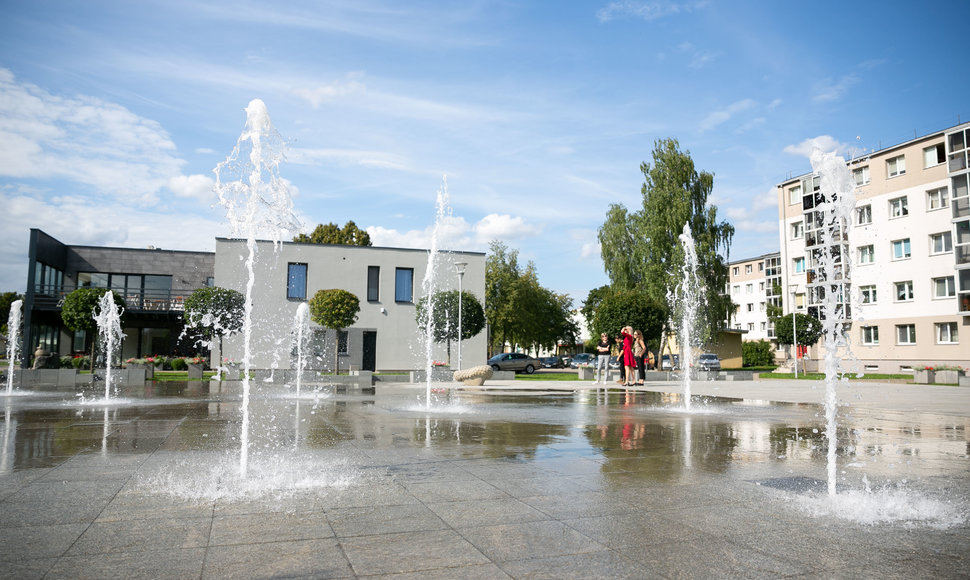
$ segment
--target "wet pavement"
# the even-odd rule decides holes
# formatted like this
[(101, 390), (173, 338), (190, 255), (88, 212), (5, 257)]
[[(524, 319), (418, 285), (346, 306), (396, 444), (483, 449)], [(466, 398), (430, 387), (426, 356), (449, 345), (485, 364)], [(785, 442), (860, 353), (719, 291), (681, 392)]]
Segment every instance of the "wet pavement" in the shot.
[(71, 391), (44, 390), (0, 398), (0, 578), (409, 578), (658, 578), (703, 577), (966, 578), (970, 569), (970, 389), (859, 382), (840, 392), (838, 495), (827, 496), (822, 386), (791, 381), (695, 382), (689, 413), (679, 383), (653, 383), (636, 390), (593, 388), (589, 382), (491, 381), (487, 389), (437, 389), (430, 409), (422, 386), (380, 383), (373, 394), (307, 393), (298, 398), (285, 386), (255, 385), (250, 405), (246, 467), (241, 466), (242, 419), (239, 383), (155, 383), (106, 402), (95, 388), (81, 400)]

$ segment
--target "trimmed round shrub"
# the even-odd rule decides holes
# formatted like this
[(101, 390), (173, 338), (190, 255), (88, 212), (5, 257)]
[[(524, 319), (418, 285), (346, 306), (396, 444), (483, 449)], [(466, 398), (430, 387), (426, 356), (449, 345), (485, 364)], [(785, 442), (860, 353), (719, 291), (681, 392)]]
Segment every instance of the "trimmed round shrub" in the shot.
[(187, 365), (186, 361), (182, 358), (171, 358), (170, 361), (171, 369), (175, 371), (182, 371), (187, 370)]

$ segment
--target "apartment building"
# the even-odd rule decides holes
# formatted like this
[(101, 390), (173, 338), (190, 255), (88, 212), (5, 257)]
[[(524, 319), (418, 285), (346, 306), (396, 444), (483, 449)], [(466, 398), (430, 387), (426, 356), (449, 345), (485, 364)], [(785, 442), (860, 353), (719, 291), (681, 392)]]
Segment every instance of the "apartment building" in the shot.
[(779, 252), (728, 263), (729, 280), (728, 287), (732, 302), (738, 307), (728, 318), (727, 327), (745, 331), (744, 340), (775, 340), (774, 327), (768, 317), (769, 306), (774, 305), (778, 306), (780, 297), (775, 295), (779, 289), (774, 287), (778, 282), (780, 274), (779, 268), (780, 260)]
[[(855, 187), (853, 223), (836, 224), (826, 240), (820, 234), (829, 227), (818, 208), (829, 193), (820, 190), (820, 176), (806, 173), (777, 185), (780, 227), (781, 302), (785, 312), (797, 311), (817, 315), (823, 293), (837, 291), (843, 317), (850, 326), (851, 349), (859, 362), (858, 369), (873, 372), (904, 372), (927, 365), (970, 365), (970, 205), (968, 201), (968, 147), (970, 124), (962, 124), (865, 155), (847, 161)], [(820, 251), (828, 246), (840, 271), (824, 283), (818, 279)], [(820, 358), (818, 345), (809, 350), (810, 361)]]

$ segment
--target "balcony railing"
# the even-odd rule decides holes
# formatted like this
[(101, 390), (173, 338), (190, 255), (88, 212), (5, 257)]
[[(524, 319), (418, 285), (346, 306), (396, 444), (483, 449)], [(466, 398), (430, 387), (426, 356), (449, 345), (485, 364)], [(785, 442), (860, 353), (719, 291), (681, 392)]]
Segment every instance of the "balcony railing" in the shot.
[[(193, 292), (189, 291), (155, 291), (140, 292), (116, 292), (124, 299), (126, 310), (130, 312), (184, 312), (184, 301)], [(35, 290), (34, 307), (44, 309), (58, 309), (62, 307), (65, 298), (72, 290), (60, 290), (47, 286), (37, 286)]]

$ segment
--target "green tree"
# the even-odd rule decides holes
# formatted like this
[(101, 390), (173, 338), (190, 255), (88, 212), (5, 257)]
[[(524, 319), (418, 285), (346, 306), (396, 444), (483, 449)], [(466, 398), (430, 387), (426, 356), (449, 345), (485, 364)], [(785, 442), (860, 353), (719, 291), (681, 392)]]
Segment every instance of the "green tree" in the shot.
[(769, 342), (762, 339), (757, 341), (746, 341), (742, 343), (742, 363), (744, 367), (759, 367), (770, 366), (774, 364), (774, 346)]
[[(585, 301), (580, 311), (586, 322), (587, 330), (591, 335), (596, 335), (594, 324), (595, 313), (603, 299), (613, 293), (611, 286), (606, 285), (590, 290)], [(598, 342), (598, 339), (593, 343)]]
[(1, 294), (0, 295), (0, 324), (0, 333), (7, 336), (8, 330), (8, 322), (11, 308), (13, 303), (17, 300), (23, 300), (23, 295), (13, 292), (6, 292)]
[(310, 235), (300, 233), (293, 238), (293, 242), (323, 244), (345, 245), (362, 246), (371, 246), (372, 244), (368, 233), (364, 230), (359, 229), (354, 221), (348, 221), (343, 228), (338, 227), (335, 223), (319, 224)]
[(211, 347), (215, 338), (219, 339), (219, 354), (222, 355), (223, 338), (238, 331), (242, 327), (245, 307), (245, 298), (243, 294), (235, 290), (212, 286), (200, 288), (194, 291), (184, 302), (185, 312), (185, 329), (194, 328), (197, 336)]
[(86, 340), (90, 345), (90, 352), (91, 370), (93, 370), (95, 362), (94, 350), (96, 342), (95, 337), (98, 329), (95, 315), (100, 305), (100, 301), (106, 292), (111, 292), (114, 301), (120, 312), (124, 312), (125, 302), (119, 294), (113, 291), (103, 288), (83, 287), (75, 290), (66, 296), (62, 305), (61, 318), (66, 328), (73, 331), (86, 331)]
[[(795, 313), (795, 324), (797, 332), (797, 345), (808, 346), (816, 344), (821, 336), (823, 331), (822, 323), (817, 319), (809, 315), (801, 313)], [(775, 332), (776, 338), (780, 344), (785, 344), (789, 345), (793, 344), (792, 319), (791, 314), (775, 319)]]
[(614, 338), (618, 335), (623, 327), (628, 325), (642, 332), (649, 349), (655, 351), (659, 348), (659, 339), (665, 323), (668, 318), (667, 310), (662, 303), (658, 303), (645, 293), (634, 291), (623, 291), (610, 294), (603, 298), (599, 305), (595, 318), (594, 326), (595, 330), (594, 335), (605, 333)]
[[(432, 321), (432, 338), (436, 343), (447, 342), (448, 361), (450, 365), (451, 341), (459, 339), (459, 294), (458, 290), (436, 292), (432, 301), (433, 306)], [(475, 295), (462, 290), (461, 295), (461, 340), (468, 340), (481, 332), (485, 325), (485, 316), (483, 307)], [(416, 320), (420, 328), (425, 328), (427, 324), (427, 296), (420, 299), (416, 305)]]
[(308, 304), (312, 320), (323, 327), (333, 329), (335, 333), (335, 348), (334, 352), (335, 360), (334, 368), (335, 374), (339, 374), (339, 339), (340, 331), (351, 326), (356, 322), (360, 308), (359, 298), (349, 291), (338, 289), (327, 289), (318, 291), (311, 299)]
[(507, 248), (502, 242), (495, 240), (490, 243), (485, 268), (485, 315), (491, 330), (490, 345), (497, 343), (504, 344), (511, 342), (516, 320), (514, 297), (516, 282), (521, 275), (518, 264), (518, 252)]
[(642, 189), (642, 208), (631, 214), (622, 205), (612, 204), (598, 234), (605, 269), (615, 290), (634, 289), (645, 293), (657, 302), (666, 303), (671, 290), (679, 284), (685, 253), (679, 237), (687, 223), (690, 227), (698, 260), (697, 272), (701, 282), (703, 311), (700, 322), (699, 337), (706, 343), (720, 327), (731, 306), (730, 297), (722, 293), (728, 278), (727, 260), (734, 229), (728, 222), (718, 221), (716, 206), (707, 204), (713, 188), (713, 175), (707, 172), (697, 172), (689, 152), (681, 152), (677, 140), (668, 138), (655, 141), (652, 164), (643, 162), (640, 167), (645, 179)]

